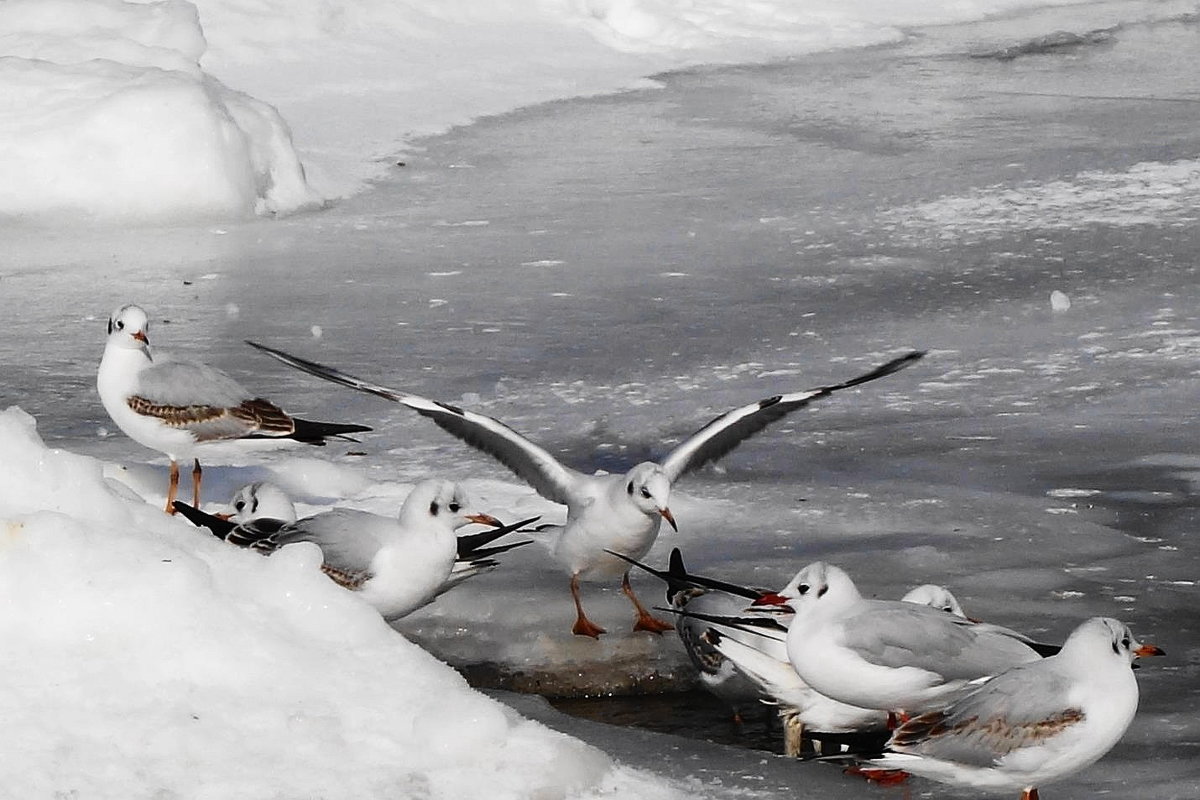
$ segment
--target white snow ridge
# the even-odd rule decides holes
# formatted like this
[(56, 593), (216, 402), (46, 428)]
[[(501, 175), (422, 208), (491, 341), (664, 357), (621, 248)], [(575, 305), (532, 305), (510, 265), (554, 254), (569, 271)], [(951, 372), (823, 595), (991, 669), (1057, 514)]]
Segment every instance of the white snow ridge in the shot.
[(42, 218), (81, 213), (92, 219), (166, 221), (183, 218), (231, 218), (290, 212), (319, 204), (320, 199), (307, 183), (287, 126), (273, 107), (228, 87), (203, 71), (198, 63), (207, 46), (194, 5), (178, 0), (142, 4), (110, 0), (8, 0), (0, 5), (0, 121), (0, 217)]
[(656, 780), (615, 764), (602, 752), (529, 721), (469, 688), (461, 677), (387, 626), (375, 611), (320, 574), (318, 552), (301, 546), (265, 559), (242, 551), (162, 513), (105, 475), (101, 461), (44, 446), (29, 415), (15, 407), (0, 413), (0, 552), (0, 675), (0, 714), (10, 732), (0, 766), (0, 796), (7, 798), (87, 797), (93, 800), (395, 797), (446, 798), (562, 798), (602, 793), (655, 798), (681, 796)]

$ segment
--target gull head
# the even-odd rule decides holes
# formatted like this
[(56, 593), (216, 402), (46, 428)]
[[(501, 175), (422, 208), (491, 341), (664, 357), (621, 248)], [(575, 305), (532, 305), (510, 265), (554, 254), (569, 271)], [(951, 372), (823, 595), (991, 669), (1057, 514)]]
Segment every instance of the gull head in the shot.
[(243, 524), (258, 519), (269, 519), (280, 520), (286, 523), (293, 523), (297, 519), (294, 505), (288, 496), (280, 487), (268, 482), (255, 482), (242, 487), (234, 496), (230, 504), (233, 510), (230, 520), (239, 524)]
[(924, 584), (911, 590), (901, 598), (902, 601), (921, 605), (925, 605), (965, 619), (966, 615), (957, 598), (944, 586), (933, 584)]
[(775, 593), (767, 593), (754, 601), (753, 605), (775, 606), (798, 613), (820, 608), (827, 609), (852, 603), (861, 597), (851, 578), (842, 569), (824, 562), (815, 562), (805, 567), (782, 589)]
[(671, 487), (671, 482), (660, 466), (652, 462), (643, 462), (632, 469), (624, 476), (623, 491), (633, 504), (643, 513), (651, 517), (660, 517), (667, 521), (675, 531), (679, 531), (668, 504)]
[(146, 312), (139, 306), (130, 304), (122, 307), (113, 312), (108, 321), (108, 342), (119, 347), (130, 349), (145, 349), (148, 345), (147, 335), (149, 322)]
[(1097, 663), (1113, 663), (1130, 666), (1136, 658), (1164, 654), (1163, 650), (1152, 644), (1142, 644), (1134, 638), (1128, 626), (1113, 618), (1093, 617), (1080, 624), (1068, 637), (1059, 655), (1064, 658), (1077, 660), (1086, 668)]
[(472, 510), (470, 503), (463, 488), (457, 484), (446, 480), (430, 479), (417, 484), (405, 500), (400, 512), (400, 522), (406, 525), (426, 526), (434, 524), (455, 530), (471, 523), (477, 523), (498, 527), (504, 526), (495, 517)]

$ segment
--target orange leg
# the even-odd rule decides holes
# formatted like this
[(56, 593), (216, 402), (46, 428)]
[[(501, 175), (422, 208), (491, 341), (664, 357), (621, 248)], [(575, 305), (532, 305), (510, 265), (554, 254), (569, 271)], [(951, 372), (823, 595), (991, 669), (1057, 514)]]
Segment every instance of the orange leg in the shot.
[(630, 600), (634, 606), (637, 616), (632, 630), (639, 631), (648, 631), (656, 634), (675, 629), (673, 625), (650, 615), (633, 592), (627, 573), (623, 576), (622, 591)]
[(176, 513), (175, 509), (173, 505), (177, 495), (178, 486), (180, 474), (178, 465), (175, 460), (171, 460), (169, 474), (169, 485), (167, 494), (165, 512), (172, 515)]
[(193, 489), (193, 506), (199, 508), (200, 506), (202, 471), (199, 460), (195, 459), (192, 473)]
[(852, 766), (844, 769), (843, 773), (847, 775), (857, 775), (872, 783), (883, 786), (891, 786), (900, 784), (908, 780), (909, 774), (902, 770), (865, 767), (859, 766)]
[(581, 605), (578, 573), (572, 575), (570, 587), (577, 612), (577, 619), (572, 629), (573, 634), (588, 636), (598, 639), (601, 634), (606, 633), (606, 630), (592, 623), (586, 616)]

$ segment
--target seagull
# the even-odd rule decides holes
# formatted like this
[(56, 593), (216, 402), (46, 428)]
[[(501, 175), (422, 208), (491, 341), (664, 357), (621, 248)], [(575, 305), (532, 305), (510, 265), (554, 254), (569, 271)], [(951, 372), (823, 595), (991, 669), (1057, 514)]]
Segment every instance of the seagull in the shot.
[[(759, 698), (778, 706), (785, 733), (784, 751), (792, 757), (801, 753), (805, 731), (819, 753), (822, 742), (849, 741), (844, 735), (852, 733), (854, 746), (861, 747), (866, 743), (877, 745), (883, 740), (874, 735), (887, 729), (888, 714), (882, 710), (851, 705), (826, 697), (805, 683), (793, 667), (787, 651), (787, 637), (792, 617), (790, 612), (764, 616), (761, 610), (782, 611), (763, 604), (747, 609), (746, 604), (774, 593), (689, 573), (684, 566), (679, 548), (673, 549), (666, 572), (629, 559), (624, 559), (668, 583), (668, 600), (677, 615), (677, 627), (688, 654), (700, 670), (701, 683), (712, 692), (732, 702), (753, 696), (743, 685), (748, 681)], [(900, 601), (925, 606), (968, 620), (960, 603), (947, 587), (927, 583), (910, 590)], [(1028, 637), (1000, 626), (976, 623), (972, 629), (998, 630), (1023, 641)], [(1057, 646), (1034, 644), (1054, 653)], [(699, 600), (713, 598), (704, 606)]]
[(1008, 669), (944, 708), (912, 718), (895, 730), (883, 755), (868, 762), (877, 769), (906, 771), (944, 782), (990, 791), (1021, 791), (1021, 800), (1038, 800), (1038, 787), (1058, 780), (1096, 762), (1118, 742), (1134, 718), (1140, 693), (1131, 667), (1135, 658), (1164, 654), (1160, 647), (1136, 642), (1127, 626), (1113, 618), (1093, 617), (1074, 629), (1057, 655)]
[(167, 455), (170, 461), (170, 477), (165, 510), (173, 515), (179, 480), (179, 458), (193, 458), (193, 505), (199, 506), (202, 471), (197, 451), (221, 441), (290, 440), (322, 446), (327, 438), (372, 430), (360, 425), (308, 421), (290, 416), (270, 401), (254, 397), (225, 373), (203, 364), (151, 353), (148, 336), (149, 322), (145, 311), (137, 305), (125, 305), (115, 311), (109, 319), (107, 340), (97, 377), (98, 391), (106, 411), (121, 430), (138, 443)]
[(470, 445), (497, 459), (529, 484), (544, 498), (567, 506), (567, 520), (553, 546), (553, 554), (570, 573), (570, 588), (576, 611), (574, 634), (597, 638), (607, 631), (586, 617), (580, 597), (580, 581), (622, 577), (622, 590), (636, 610), (634, 629), (660, 633), (674, 626), (652, 616), (637, 598), (629, 582), (629, 565), (606, 551), (614, 551), (640, 560), (654, 544), (662, 521), (679, 530), (667, 503), (673, 484), (684, 475), (720, 458), (745, 440), (786, 415), (839, 391), (890, 375), (919, 360), (924, 352), (911, 352), (843, 383), (768, 398), (723, 413), (677, 445), (661, 462), (641, 462), (622, 475), (587, 475), (560, 463), (550, 453), (495, 418), (358, 379), (343, 372), (251, 341), (247, 343), (291, 366), (324, 379), (403, 404)]
[(938, 609), (906, 602), (864, 599), (849, 576), (838, 567), (818, 561), (802, 569), (781, 591), (758, 598), (757, 605), (772, 605), (796, 612), (787, 633), (787, 654), (798, 675), (812, 688), (830, 698), (856, 706), (906, 714), (920, 713), (943, 707), (968, 690), (972, 684), (1019, 664), (1043, 658), (1031, 645), (991, 626), (981, 626)]
[[(396, 620), (425, 605), (463, 581), (499, 564), (491, 556), (527, 544), (529, 540), (489, 547), (490, 542), (540, 519), (536, 516), (507, 526), (489, 515), (468, 511), (462, 488), (447, 481), (428, 480), (418, 484), (404, 501), (397, 519), (349, 509), (338, 509), (297, 520), (293, 503), (279, 487), (267, 482), (256, 482), (241, 488), (233, 497), (231, 516), (211, 515), (177, 500), (176, 509), (197, 526), (206, 527), (221, 540), (268, 555), (281, 547), (296, 542), (315, 542), (324, 556), (322, 571), (344, 588), (357, 591), (389, 621)], [(496, 529), (457, 537), (455, 531), (471, 522), (491, 525)]]

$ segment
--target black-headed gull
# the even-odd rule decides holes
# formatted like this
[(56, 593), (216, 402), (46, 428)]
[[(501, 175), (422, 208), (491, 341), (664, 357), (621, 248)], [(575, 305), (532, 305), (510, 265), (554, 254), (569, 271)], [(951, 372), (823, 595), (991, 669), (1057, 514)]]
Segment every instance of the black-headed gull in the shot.
[[(866, 741), (882, 741), (873, 735), (886, 729), (889, 715), (884, 711), (859, 707), (833, 700), (812, 689), (800, 677), (790, 662), (786, 642), (792, 614), (777, 613), (766, 616), (746, 607), (749, 602), (774, 593), (690, 573), (685, 568), (678, 547), (671, 553), (668, 570), (656, 570), (639, 562), (630, 562), (668, 583), (668, 599), (678, 616), (677, 627), (689, 655), (701, 670), (701, 684), (722, 698), (735, 691), (730, 700), (752, 697), (744, 686), (748, 680), (758, 697), (777, 706), (785, 729), (784, 748), (786, 755), (800, 755), (806, 732), (819, 753), (823, 742), (839, 741), (861, 745), (864, 739), (841, 736), (867, 734)], [(926, 584), (910, 590), (901, 601), (927, 606), (966, 619), (957, 597), (944, 586)], [(710, 601), (702, 606), (698, 601), (704, 599)]]
[[(323, 554), (322, 571), (343, 587), (357, 592), (387, 620), (396, 620), (431, 602), (435, 597), (470, 576), (460, 572), (487, 568), (486, 557), (512, 546), (482, 547), (488, 542), (534, 520), (526, 520), (508, 527), (489, 515), (470, 510), (463, 488), (449, 481), (430, 479), (417, 484), (405, 499), (397, 517), (387, 517), (353, 509), (336, 509), (293, 521), (277, 516), (284, 508), (275, 495), (283, 493), (273, 487), (264, 492), (262, 483), (243, 488), (234, 498), (235, 516), (226, 521), (177, 502), (178, 509), (194, 523), (207, 527), (220, 538), (267, 553), (294, 542), (313, 542)], [(465, 547), (455, 531), (471, 523), (480, 523), (500, 529), (496, 535), (460, 537), (468, 541)], [(453, 575), (457, 564), (461, 564), (459, 576)]]
[(361, 425), (309, 421), (292, 417), (268, 400), (254, 397), (227, 374), (201, 363), (178, 360), (151, 351), (148, 336), (149, 321), (144, 310), (136, 305), (126, 305), (116, 310), (109, 319), (106, 345), (97, 376), (98, 391), (106, 411), (120, 429), (136, 442), (167, 455), (170, 460), (170, 477), (165, 510), (174, 514), (173, 503), (179, 486), (179, 459), (193, 458), (193, 505), (199, 506), (202, 473), (198, 454), (207, 446), (232, 440), (289, 440), (322, 446), (327, 438), (371, 430)]
[(1037, 800), (1038, 787), (1061, 779), (1097, 761), (1119, 741), (1132, 721), (1140, 694), (1131, 666), (1135, 658), (1164, 653), (1157, 646), (1136, 642), (1127, 626), (1112, 618), (1097, 617), (1085, 621), (1072, 632), (1057, 655), (1008, 669), (945, 708), (912, 718), (895, 730), (884, 755), (870, 762), (877, 768), (904, 771), (963, 786), (990, 791), (1021, 791), (1022, 800)]
[(606, 630), (587, 619), (580, 600), (579, 581), (622, 577), (622, 589), (635, 607), (635, 629), (660, 633), (674, 626), (648, 614), (629, 584), (629, 565), (606, 551), (615, 551), (639, 560), (647, 553), (657, 537), (662, 519), (677, 528), (668, 504), (671, 487), (682, 476), (729, 453), (738, 444), (788, 414), (836, 392), (892, 374), (922, 358), (923, 353), (914, 351), (843, 383), (768, 398), (732, 410), (715, 418), (675, 447), (661, 462), (642, 462), (622, 475), (586, 475), (560, 463), (552, 454), (494, 418), (362, 380), (335, 369), (252, 342), (248, 343), (283, 362), (316, 376), (405, 405), (472, 446), (496, 458), (547, 499), (568, 506), (567, 522), (554, 544), (553, 553), (571, 574), (570, 587), (577, 614), (572, 632), (596, 638)]
[(912, 714), (943, 707), (970, 688), (972, 683), (1022, 663), (1039, 660), (1042, 656), (1027, 643), (994, 626), (980, 625), (934, 608), (907, 602), (865, 599), (843, 569), (817, 561), (805, 567), (779, 592), (760, 598), (756, 603), (793, 609), (795, 613), (787, 633), (787, 655), (797, 673), (811, 688), (833, 699), (856, 706)]

